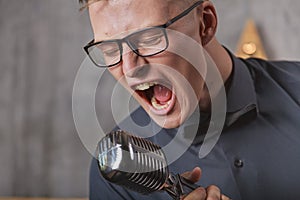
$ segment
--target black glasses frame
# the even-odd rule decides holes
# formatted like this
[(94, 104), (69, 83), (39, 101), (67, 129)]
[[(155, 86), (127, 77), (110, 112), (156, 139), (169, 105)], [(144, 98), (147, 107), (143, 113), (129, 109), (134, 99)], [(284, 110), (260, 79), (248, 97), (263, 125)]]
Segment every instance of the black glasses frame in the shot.
[[(118, 64), (122, 61), (123, 48), (122, 44), (125, 43), (131, 48), (133, 52), (142, 57), (147, 57), (156, 55), (164, 51), (168, 48), (169, 42), (166, 31), (165, 29), (175, 22), (182, 18), (188, 14), (195, 8), (203, 3), (206, 0), (200, 0), (196, 2), (191, 6), (178, 15), (173, 18), (169, 20), (164, 24), (156, 26), (150, 27), (140, 30), (139, 30), (128, 35), (121, 39), (103, 40), (105, 41), (94, 42), (94, 39), (87, 44), (84, 48), (85, 51), (95, 65), (102, 68), (108, 68), (114, 66)], [(132, 35), (153, 29), (158, 29), (156, 28), (161, 28), (163, 31), (166, 41), (166, 47), (158, 52), (148, 55), (143, 55), (139, 54), (138, 49), (131, 45), (130, 41), (128, 40)], [(95, 62), (89, 52), (89, 48), (102, 43), (106, 43), (108, 42), (115, 42), (118, 44), (120, 51), (120, 60), (114, 64), (102, 66)]]

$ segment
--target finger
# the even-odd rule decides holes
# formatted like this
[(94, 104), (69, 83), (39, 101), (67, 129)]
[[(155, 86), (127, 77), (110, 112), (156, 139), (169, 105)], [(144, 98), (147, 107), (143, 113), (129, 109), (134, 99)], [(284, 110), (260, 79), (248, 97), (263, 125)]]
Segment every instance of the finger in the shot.
[(224, 200), (220, 197), (222, 197), (221, 191), (217, 186), (213, 185), (210, 186), (206, 188), (207, 194), (207, 199), (214, 200)]
[(228, 197), (223, 194), (222, 193), (221, 200), (230, 200), (232, 199)]
[(201, 175), (201, 169), (199, 167), (195, 167), (192, 171), (184, 172), (186, 173), (181, 174), (181, 176), (189, 180), (194, 183), (198, 181), (200, 179)]
[(186, 196), (181, 199), (183, 200), (205, 200), (207, 195), (206, 192), (205, 188), (201, 187), (199, 187), (197, 188)]

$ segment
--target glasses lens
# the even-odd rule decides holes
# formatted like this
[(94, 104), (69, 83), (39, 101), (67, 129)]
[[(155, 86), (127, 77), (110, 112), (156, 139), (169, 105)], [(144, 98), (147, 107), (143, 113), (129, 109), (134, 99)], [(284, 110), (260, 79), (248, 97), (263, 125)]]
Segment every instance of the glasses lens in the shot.
[(132, 34), (128, 39), (129, 44), (133, 50), (135, 50), (139, 55), (144, 56), (150, 56), (159, 53), (163, 51), (167, 48), (167, 40), (165, 32), (166, 31), (162, 28), (155, 28), (157, 27), (145, 30)]
[(117, 63), (120, 61), (120, 50), (119, 46), (117, 42), (104, 42), (93, 46), (89, 48), (89, 54), (92, 59), (98, 66), (105, 67), (116, 64)]

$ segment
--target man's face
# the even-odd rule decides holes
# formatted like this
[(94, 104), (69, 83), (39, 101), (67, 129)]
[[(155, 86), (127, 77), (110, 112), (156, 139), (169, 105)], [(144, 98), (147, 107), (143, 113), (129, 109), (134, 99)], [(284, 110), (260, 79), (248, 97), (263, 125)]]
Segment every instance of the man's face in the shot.
[[(123, 47), (124, 50), (121, 63), (108, 69), (112, 75), (124, 85), (133, 95), (140, 104), (148, 113), (154, 121), (163, 127), (168, 128), (178, 127), (194, 110), (199, 100), (204, 87), (204, 83), (203, 79), (199, 73), (191, 64), (181, 57), (167, 50), (159, 54), (148, 57), (143, 57), (136, 55), (124, 42)], [(108, 1), (100, 1), (91, 5), (89, 8), (90, 17), (94, 35), (95, 42), (104, 40), (121, 38), (135, 31), (149, 27), (163, 24), (183, 11), (190, 5), (183, 4), (180, 6), (175, 6), (175, 1), (159, 0), (110, 0)], [(192, 38), (201, 44), (201, 39), (199, 33), (199, 19), (196, 8), (191, 13), (173, 24), (168, 28), (182, 33)], [(170, 34), (169, 37), (169, 46), (174, 49), (181, 48), (182, 42)]]

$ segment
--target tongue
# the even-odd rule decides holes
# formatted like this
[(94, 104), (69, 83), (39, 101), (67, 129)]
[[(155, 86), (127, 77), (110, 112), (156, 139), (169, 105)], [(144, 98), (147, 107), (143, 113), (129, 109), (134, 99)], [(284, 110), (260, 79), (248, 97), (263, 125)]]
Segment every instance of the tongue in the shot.
[(161, 85), (155, 85), (154, 88), (154, 96), (155, 98), (160, 104), (164, 104), (170, 100), (172, 96), (172, 91), (168, 89), (168, 88)]

